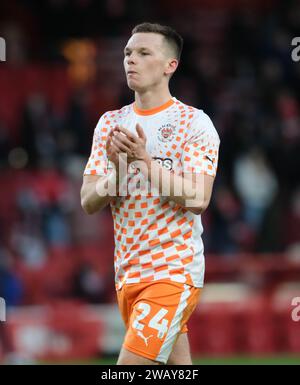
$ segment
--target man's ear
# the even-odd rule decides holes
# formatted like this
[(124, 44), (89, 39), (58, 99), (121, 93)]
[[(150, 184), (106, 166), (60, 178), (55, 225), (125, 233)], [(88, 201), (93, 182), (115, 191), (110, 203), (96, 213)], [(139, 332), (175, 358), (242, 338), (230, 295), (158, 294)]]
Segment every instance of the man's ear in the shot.
[(179, 63), (178, 60), (174, 58), (175, 59), (170, 59), (167, 64), (166, 66), (165, 73), (167, 75), (173, 75), (173, 74), (176, 70), (178, 66)]

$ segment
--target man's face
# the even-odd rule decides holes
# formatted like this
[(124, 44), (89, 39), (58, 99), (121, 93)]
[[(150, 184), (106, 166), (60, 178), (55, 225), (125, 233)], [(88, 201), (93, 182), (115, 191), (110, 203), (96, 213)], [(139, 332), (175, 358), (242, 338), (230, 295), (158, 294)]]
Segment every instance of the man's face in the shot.
[(162, 35), (154, 33), (135, 33), (129, 40), (124, 50), (124, 66), (127, 79), (127, 83), (130, 89), (140, 92), (147, 90), (161, 83), (164, 79), (168, 80), (168, 73), (171, 53)]

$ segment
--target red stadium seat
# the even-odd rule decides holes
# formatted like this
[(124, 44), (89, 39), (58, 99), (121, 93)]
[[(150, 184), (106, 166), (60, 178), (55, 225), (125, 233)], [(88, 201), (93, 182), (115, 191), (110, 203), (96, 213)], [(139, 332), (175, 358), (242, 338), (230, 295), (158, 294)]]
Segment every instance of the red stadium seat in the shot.
[(191, 317), (189, 324), (191, 349), (193, 353), (197, 353), (213, 355), (225, 355), (234, 353), (237, 349), (237, 330), (235, 321), (236, 313), (234, 306), (229, 304), (211, 303), (204, 303), (199, 306)]
[(276, 349), (275, 334), (276, 336), (274, 322), (272, 311), (266, 298), (255, 298), (252, 300), (245, 304), (243, 311), (240, 315), (240, 326), (242, 327), (244, 339), (243, 338), (241, 348), (243, 352), (247, 352), (255, 354), (262, 354), (273, 353)]

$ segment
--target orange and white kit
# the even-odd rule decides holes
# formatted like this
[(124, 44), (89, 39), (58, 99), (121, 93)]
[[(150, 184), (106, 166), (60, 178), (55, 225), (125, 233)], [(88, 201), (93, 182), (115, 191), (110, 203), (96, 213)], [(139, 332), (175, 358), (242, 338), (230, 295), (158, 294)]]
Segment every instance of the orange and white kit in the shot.
[[(138, 195), (129, 193), (124, 196), (113, 199), (110, 204), (114, 221), (114, 228), (115, 250), (114, 254), (115, 274), (115, 282), (117, 290), (121, 289), (124, 284), (129, 284), (153, 282), (161, 280), (168, 280), (197, 287), (203, 287), (204, 275), (204, 249), (201, 237), (203, 230), (200, 215), (195, 215), (190, 211), (161, 195), (155, 196), (151, 193), (147, 195)], [(121, 125), (136, 135), (136, 123), (140, 124), (147, 138), (146, 149), (152, 158), (171, 171), (179, 175), (186, 173), (206, 174), (213, 177), (216, 175), (218, 159), (219, 137), (209, 117), (201, 110), (186, 105), (174, 97), (162, 106), (148, 110), (139, 110), (134, 103), (124, 107), (119, 110), (107, 112), (101, 117), (95, 129), (91, 155), (84, 172), (85, 175), (96, 175), (103, 176), (109, 173), (109, 164), (105, 149), (108, 132), (117, 125)], [(135, 185), (137, 176), (133, 169), (133, 175), (129, 175), (128, 188)]]
[(126, 334), (123, 345), (128, 350), (136, 354), (161, 363), (167, 363), (170, 354), (179, 334), (188, 332), (186, 324), (198, 302), (201, 289), (189, 285), (173, 282), (169, 280), (162, 280), (157, 282), (123, 285), (121, 289), (117, 292), (119, 309), (126, 327)]

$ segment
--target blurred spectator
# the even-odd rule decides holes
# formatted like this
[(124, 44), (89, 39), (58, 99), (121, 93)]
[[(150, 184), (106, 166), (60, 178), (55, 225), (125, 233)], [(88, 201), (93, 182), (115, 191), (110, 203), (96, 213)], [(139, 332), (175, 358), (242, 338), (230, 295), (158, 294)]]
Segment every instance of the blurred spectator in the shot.
[(221, 186), (215, 193), (213, 199), (211, 210), (211, 214), (213, 218), (212, 222), (208, 228), (209, 234), (204, 234), (207, 239), (208, 251), (215, 253), (223, 253), (228, 256), (240, 251), (240, 240), (237, 239), (242, 234), (236, 231), (238, 226), (241, 225), (241, 208), (239, 202), (227, 186)]
[(99, 272), (94, 270), (93, 267), (88, 264), (84, 264), (79, 267), (77, 274), (74, 277), (72, 294), (77, 298), (92, 303), (98, 303), (105, 302), (106, 298), (106, 293), (107, 287), (105, 277), (101, 276)]
[(252, 148), (249, 152), (237, 158), (234, 168), (234, 182), (243, 204), (243, 215), (246, 222), (257, 232), (259, 231), (266, 211), (273, 201), (278, 189), (277, 181), (276, 180), (266, 161), (262, 151), (257, 148)]
[(10, 140), (8, 135), (7, 128), (0, 122), (0, 168), (3, 167), (7, 167), (9, 151), (11, 146)]
[(282, 228), (282, 231), (284, 235), (284, 243), (288, 250), (289, 251), (296, 250), (296, 247), (298, 252), (298, 256), (300, 256), (299, 249), (300, 251), (300, 230), (299, 232), (300, 224), (300, 187), (298, 187), (292, 195), (289, 203), (286, 208), (286, 212)]
[(22, 119), (23, 125), (21, 131), (21, 144), (25, 149), (29, 155), (29, 165), (37, 167), (39, 164), (56, 165), (57, 153), (57, 149), (56, 136), (59, 128), (57, 119), (51, 110), (44, 94), (33, 94), (29, 96), (26, 104)]
[(22, 283), (19, 277), (13, 272), (12, 265), (12, 258), (7, 250), (0, 248), (0, 297), (4, 298), (7, 307), (15, 306), (20, 304), (23, 298), (23, 290)]

